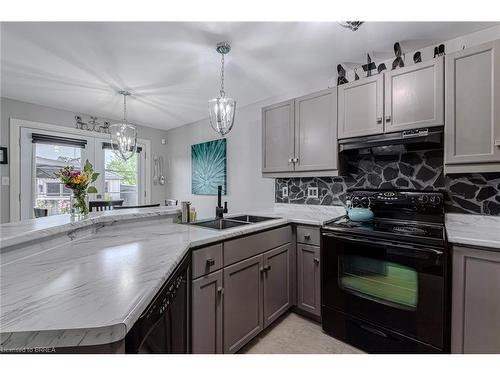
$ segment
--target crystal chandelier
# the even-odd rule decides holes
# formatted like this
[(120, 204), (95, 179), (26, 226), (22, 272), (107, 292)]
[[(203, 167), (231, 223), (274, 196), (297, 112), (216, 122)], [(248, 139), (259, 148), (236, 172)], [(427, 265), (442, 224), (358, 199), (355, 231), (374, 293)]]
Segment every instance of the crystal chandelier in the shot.
[(128, 123), (127, 118), (127, 96), (132, 95), (127, 91), (119, 91), (119, 95), (123, 95), (124, 105), (123, 123), (117, 123), (110, 126), (109, 130), (111, 138), (111, 147), (116, 154), (124, 160), (128, 160), (135, 154), (137, 145), (137, 131), (136, 127)]
[(357, 31), (359, 28), (364, 22), (365, 21), (340, 21), (338, 22), (342, 27), (347, 28), (353, 31)]
[(233, 126), (236, 106), (236, 100), (226, 97), (224, 89), (224, 55), (228, 53), (231, 48), (229, 42), (222, 42), (217, 44), (216, 48), (217, 52), (221, 54), (221, 79), (220, 96), (208, 101), (209, 107), (209, 116), (211, 127), (217, 132), (224, 136), (230, 131)]

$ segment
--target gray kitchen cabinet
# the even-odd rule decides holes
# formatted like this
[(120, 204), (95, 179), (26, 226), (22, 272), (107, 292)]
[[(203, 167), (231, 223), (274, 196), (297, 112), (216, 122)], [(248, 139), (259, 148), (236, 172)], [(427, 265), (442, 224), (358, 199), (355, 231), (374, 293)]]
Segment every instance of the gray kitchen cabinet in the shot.
[(382, 73), (374, 76), (365, 78), (338, 86), (338, 139), (377, 134), (384, 133), (383, 115), (384, 107), (384, 93), (383, 89), (384, 85), (384, 78)]
[(445, 169), (448, 173), (477, 172), (491, 172), (500, 171), (500, 39), (478, 46), (466, 49), (447, 55), (445, 72), (446, 78), (446, 100), (445, 104), (446, 112), (445, 137)]
[(292, 159), (294, 158), (294, 100), (291, 100), (269, 106), (262, 109), (262, 172), (282, 172), (293, 171), (294, 167)]
[(384, 101), (385, 105), (384, 116), (384, 132), (387, 133), (411, 129), (444, 125), (444, 58), (440, 57), (434, 59), (384, 73), (385, 82), (384, 87)]
[(297, 248), (297, 308), (318, 317), (321, 315), (320, 269), (320, 247), (298, 243)]
[(328, 89), (295, 99), (295, 157), (294, 161), (295, 171), (310, 171), (333, 170), (337, 170), (337, 91), (334, 89)]
[(223, 295), (223, 271), (219, 270), (206, 276), (200, 277), (192, 282), (192, 352), (195, 354), (215, 354), (223, 352), (223, 331), (222, 327), (223, 321), (222, 309)]
[(262, 108), (262, 172), (264, 177), (307, 176), (337, 175), (337, 89), (333, 88), (311, 94), (288, 101)]
[(292, 293), (291, 282), (292, 278), (291, 271), (292, 258), (291, 253), (291, 244), (289, 243), (265, 253), (263, 260), (264, 265), (263, 270), (263, 299), (264, 329), (268, 326), (281, 315), (291, 307), (292, 301)]
[(224, 268), (224, 353), (234, 353), (259, 333), (263, 328), (262, 288), (263, 256), (258, 255)]
[(497, 289), (500, 284), (500, 252), (482, 249), (476, 249), (460, 246), (453, 246), (452, 314), (451, 353), (500, 353), (500, 294)]
[(288, 225), (228, 240), (222, 243), (193, 250), (192, 315), (192, 353), (235, 353), (266, 327), (290, 308), (295, 302), (295, 253), (292, 253), (292, 227)]

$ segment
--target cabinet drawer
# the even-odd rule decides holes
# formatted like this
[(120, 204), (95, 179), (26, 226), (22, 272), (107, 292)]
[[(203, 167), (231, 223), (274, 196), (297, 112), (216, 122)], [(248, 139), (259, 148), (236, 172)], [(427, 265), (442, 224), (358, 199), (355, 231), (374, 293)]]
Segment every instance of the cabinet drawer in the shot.
[(247, 258), (263, 253), (268, 250), (272, 249), (287, 243), (291, 242), (291, 226), (287, 226), (271, 230), (228, 241), (224, 243), (224, 266), (226, 266)]
[(194, 279), (207, 274), (214, 271), (221, 269), (223, 264), (223, 248), (222, 243), (198, 249), (193, 251), (192, 256), (192, 278)]
[(319, 228), (315, 227), (307, 226), (297, 226), (297, 242), (311, 245), (320, 246), (320, 232)]

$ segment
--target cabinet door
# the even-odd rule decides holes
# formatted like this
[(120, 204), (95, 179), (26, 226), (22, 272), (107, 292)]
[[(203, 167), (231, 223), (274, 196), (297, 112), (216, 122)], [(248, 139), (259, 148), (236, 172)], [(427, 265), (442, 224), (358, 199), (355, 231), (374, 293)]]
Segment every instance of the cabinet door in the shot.
[(222, 270), (221, 270), (195, 280), (192, 283), (192, 352), (195, 354), (211, 354), (222, 353), (222, 304), (223, 290), (222, 286), (223, 276)]
[(285, 172), (294, 170), (293, 162), (290, 160), (294, 158), (294, 100), (288, 101), (273, 105), (262, 109), (262, 172)]
[(224, 268), (224, 353), (234, 353), (253, 338), (263, 329), (262, 300), (262, 286), (263, 256), (259, 255)]
[(282, 314), (288, 310), (291, 305), (291, 253), (291, 245), (287, 244), (265, 253), (264, 258), (263, 302), (264, 312), (264, 327), (266, 327)]
[(304, 171), (337, 170), (337, 88), (325, 90), (295, 99), (295, 171)]
[(417, 128), (444, 125), (444, 59), (441, 57), (435, 59), (391, 71), (384, 73), (385, 81), (385, 96), (384, 100), (385, 104), (385, 132), (391, 132)]
[(460, 164), (488, 162), (500, 162), (500, 41), (495, 41), (447, 55), (446, 60), (446, 113), (445, 146), (445, 163), (450, 164)]
[(357, 81), (338, 86), (338, 139), (376, 134), (380, 134), (384, 132), (383, 116), (383, 85), (384, 83), (383, 74), (379, 74), (375, 76), (363, 78)]
[(320, 248), (316, 246), (304, 245), (299, 243), (297, 246), (297, 294), (298, 296), (297, 307), (314, 315), (320, 316), (321, 312), (320, 273)]
[(451, 347), (452, 353), (500, 353), (500, 294), (497, 289), (500, 284), (500, 252), (454, 246), (453, 251), (452, 317), (452, 342)]

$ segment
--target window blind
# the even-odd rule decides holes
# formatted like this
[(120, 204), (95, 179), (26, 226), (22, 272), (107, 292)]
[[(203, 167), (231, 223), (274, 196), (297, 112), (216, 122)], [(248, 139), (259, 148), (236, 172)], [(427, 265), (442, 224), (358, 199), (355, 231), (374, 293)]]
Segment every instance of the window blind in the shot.
[(55, 145), (72, 146), (82, 148), (86, 148), (87, 141), (83, 139), (79, 139), (62, 137), (49, 135), (44, 134), (32, 133), (32, 143), (57, 144)]

